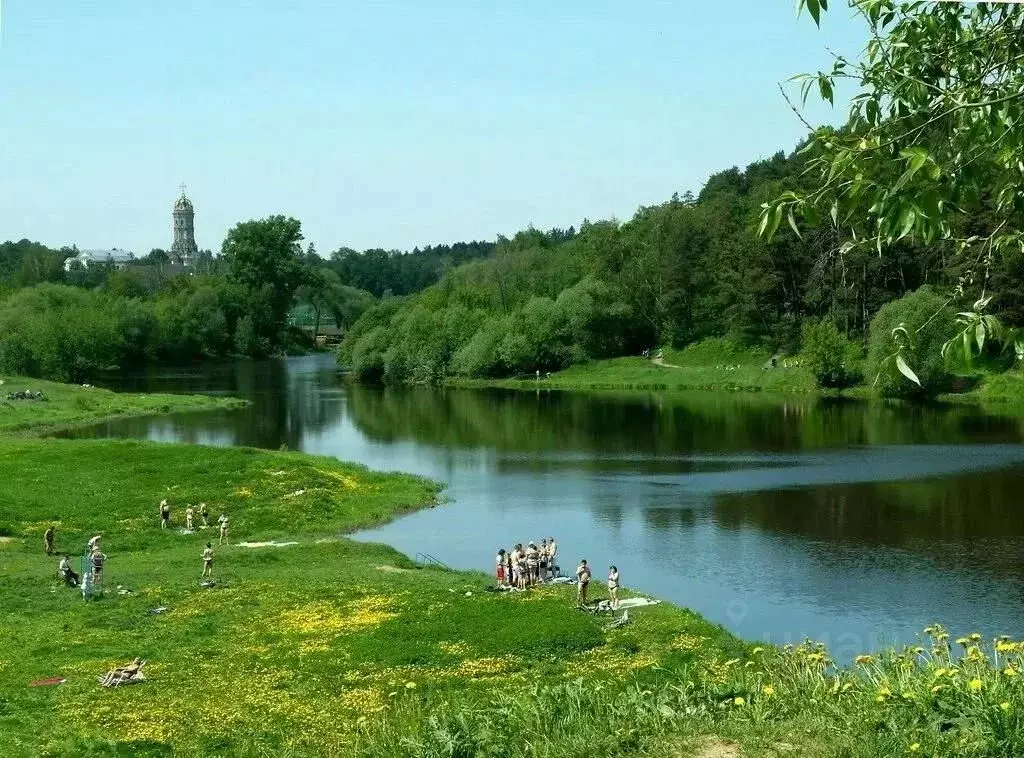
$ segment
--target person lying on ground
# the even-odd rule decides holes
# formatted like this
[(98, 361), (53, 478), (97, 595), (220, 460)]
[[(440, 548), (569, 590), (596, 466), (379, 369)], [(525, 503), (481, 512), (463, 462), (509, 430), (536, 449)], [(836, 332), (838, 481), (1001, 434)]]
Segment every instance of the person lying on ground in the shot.
[(101, 685), (105, 687), (115, 686), (125, 683), (140, 679), (142, 668), (146, 663), (139, 658), (135, 658), (131, 663), (125, 666), (116, 668), (110, 671), (104, 676), (100, 678)]

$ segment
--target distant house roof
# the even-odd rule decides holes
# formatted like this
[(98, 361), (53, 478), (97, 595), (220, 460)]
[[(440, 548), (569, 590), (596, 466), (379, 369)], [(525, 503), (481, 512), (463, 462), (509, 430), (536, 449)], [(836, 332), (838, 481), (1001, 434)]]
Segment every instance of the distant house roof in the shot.
[(128, 251), (115, 248), (110, 249), (91, 249), (79, 251), (78, 258), (98, 262), (112, 261), (113, 262), (127, 262), (137, 257), (132, 251)]

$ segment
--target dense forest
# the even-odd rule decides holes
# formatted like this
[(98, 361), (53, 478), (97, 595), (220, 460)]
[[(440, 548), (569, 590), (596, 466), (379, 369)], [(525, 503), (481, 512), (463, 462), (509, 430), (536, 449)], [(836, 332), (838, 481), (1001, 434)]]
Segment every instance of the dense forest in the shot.
[[(641, 207), (630, 221), (584, 222), (575, 234), (545, 233), (530, 229), (498, 241), (491, 256), (447, 270), (439, 282), (411, 297), (386, 299), (358, 320), (342, 347), (341, 360), (366, 381), (429, 383), (451, 376), (494, 377), (552, 371), (580, 361), (630, 354), (661, 345), (683, 346), (712, 336), (789, 352), (799, 350), (803, 325), (827, 319), (845, 336), (862, 343), (871, 322), (882, 306), (925, 285), (948, 287), (970, 274), (948, 244), (899, 241), (883, 256), (863, 248), (840, 251), (834, 231), (784, 224), (770, 240), (757, 232), (763, 204), (792, 188), (807, 185), (808, 152), (797, 151), (714, 174), (696, 196), (687, 193), (655, 206)], [(988, 276), (999, 294), (993, 306), (1009, 323), (1023, 322), (1022, 259), (1007, 257), (993, 261)]]

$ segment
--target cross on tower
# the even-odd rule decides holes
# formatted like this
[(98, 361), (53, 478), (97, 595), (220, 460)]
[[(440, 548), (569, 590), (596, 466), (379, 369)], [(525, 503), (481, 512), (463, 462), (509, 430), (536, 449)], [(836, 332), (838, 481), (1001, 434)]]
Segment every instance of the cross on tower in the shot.
[(181, 192), (183, 196), (185, 195), (186, 191), (186, 184), (181, 182), (180, 186)]

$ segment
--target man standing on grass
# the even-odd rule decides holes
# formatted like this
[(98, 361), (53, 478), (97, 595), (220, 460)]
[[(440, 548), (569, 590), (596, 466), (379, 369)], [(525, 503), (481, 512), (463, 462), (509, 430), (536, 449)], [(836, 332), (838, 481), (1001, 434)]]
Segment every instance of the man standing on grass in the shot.
[(171, 511), (170, 505), (166, 499), (165, 499), (160, 502), (159, 511), (161, 519), (161, 528), (164, 529), (170, 525)]
[(52, 555), (54, 547), (55, 526), (51, 525), (46, 530), (44, 534), (44, 547), (46, 555)]
[(591, 578), (591, 571), (587, 564), (586, 559), (582, 559), (576, 571), (578, 583), (577, 594), (577, 604), (580, 608), (586, 605), (587, 599), (588, 586)]
[(190, 504), (188, 504), (185, 511), (186, 519), (186, 528), (189, 532), (193, 530), (193, 522), (194, 510)]
[(228, 538), (228, 517), (222, 513), (218, 520), (220, 525), (219, 544), (227, 544)]
[(208, 542), (202, 554), (204, 565), (202, 575), (202, 577), (212, 577), (212, 570), (214, 554), (212, 548), (212, 544)]
[(97, 546), (91, 553), (90, 559), (93, 583), (98, 583), (102, 578), (102, 574), (106, 557)]

